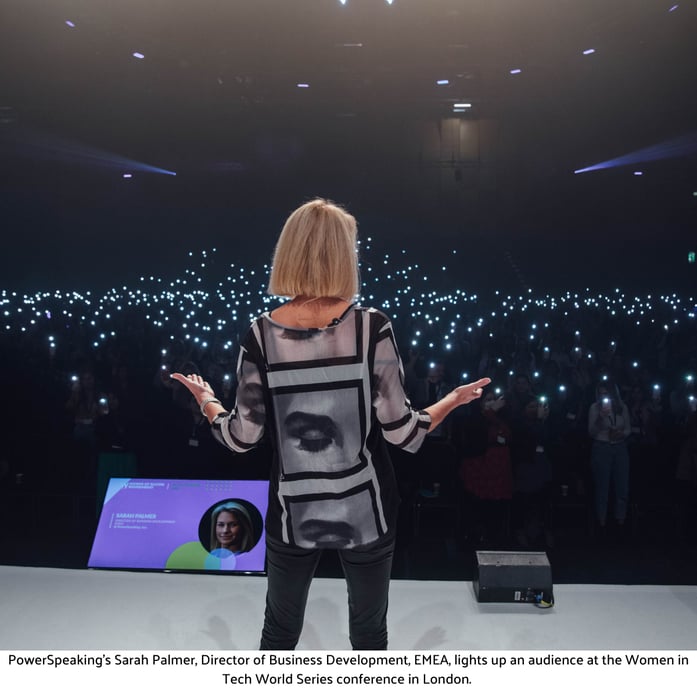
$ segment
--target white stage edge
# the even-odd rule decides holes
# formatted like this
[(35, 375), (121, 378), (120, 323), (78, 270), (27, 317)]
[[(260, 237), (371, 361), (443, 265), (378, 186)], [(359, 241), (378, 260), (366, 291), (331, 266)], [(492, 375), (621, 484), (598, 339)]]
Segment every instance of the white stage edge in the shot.
[[(257, 649), (262, 620), (266, 582), (264, 577), (64, 569), (0, 566), (0, 650), (162, 650), (240, 651)], [(389, 618), (390, 650), (483, 651), (540, 650), (697, 650), (697, 586), (645, 586), (559, 585), (554, 587), (555, 605), (551, 610), (511, 603), (477, 603), (471, 582), (394, 580), (391, 587)], [(343, 579), (316, 578), (311, 589), (303, 633), (298, 650), (348, 650), (346, 589)]]

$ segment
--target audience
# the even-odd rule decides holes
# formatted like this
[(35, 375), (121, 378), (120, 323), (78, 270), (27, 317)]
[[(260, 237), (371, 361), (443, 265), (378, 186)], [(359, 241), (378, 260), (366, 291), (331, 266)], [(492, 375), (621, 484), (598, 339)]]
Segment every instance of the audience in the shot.
[(596, 387), (596, 401), (589, 407), (588, 422), (588, 432), (593, 441), (591, 460), (591, 470), (594, 488), (594, 499), (596, 522), (601, 530), (605, 529), (607, 518), (611, 486), (614, 493), (614, 503), (612, 510), (615, 522), (620, 529), (624, 526), (628, 512), (630, 475), (630, 460), (627, 442), (631, 433), (631, 422), (629, 409), (622, 399), (617, 386), (604, 378)]
[(455, 434), (455, 440), (460, 459), (459, 470), (461, 481), (467, 496), (465, 503), (469, 534), (481, 545), (490, 546), (507, 542), (510, 522), (510, 507), (513, 496), (513, 474), (510, 445), (513, 431), (505, 414), (505, 400), (503, 396), (496, 397), (492, 390), (487, 390), (475, 408), (461, 423)]
[[(529, 298), (508, 298), (501, 306), (453, 295), (432, 315), (408, 306), (392, 313), (399, 346), (409, 351), (404, 380), (414, 406), (433, 402), (467, 376), (488, 375), (494, 382), (481, 404), (460, 408), (410, 461), (394, 457), (405, 508), (422, 487), (461, 487), (469, 534), (476, 542), (539, 548), (555, 544), (548, 511), (562, 493), (585, 503), (601, 529), (610, 517), (619, 525), (659, 503), (682, 537), (696, 539), (695, 495), (697, 488), (695, 441), (697, 337), (694, 317), (674, 325), (675, 309), (669, 302), (647, 304), (640, 312), (655, 315), (639, 323), (637, 311), (616, 312), (617, 299), (581, 303), (572, 296), (545, 302), (536, 321), (534, 303)], [(239, 478), (264, 476), (264, 448), (230, 466), (228, 454), (212, 442), (193, 403), (169, 378), (170, 372), (201, 372), (230, 405), (234, 397), (237, 342), (248, 322), (229, 306), (215, 308), (212, 297), (190, 300), (202, 317), (221, 312), (219, 339), (207, 343), (195, 338), (186, 322), (179, 328), (161, 318), (176, 314), (164, 303), (170, 296), (160, 293), (158, 320), (149, 304), (122, 301), (118, 312), (104, 309), (78, 319), (64, 295), (46, 301), (40, 318), (19, 328), (21, 300), (12, 301), (6, 291), (0, 296), (8, 323), (0, 336), (0, 355), (8, 369), (0, 380), (6, 394), (15, 396), (14, 407), (5, 418), (6, 436), (0, 446), (0, 488), (94, 493), (100, 452), (134, 455), (140, 476)], [(381, 306), (374, 298), (365, 304)]]
[(552, 535), (548, 521), (548, 505), (552, 479), (552, 469), (548, 454), (549, 442), (549, 430), (548, 425), (549, 407), (545, 400), (530, 395), (522, 410), (513, 423), (511, 442), (511, 455), (514, 479), (513, 509), (514, 507), (513, 524), (516, 540), (523, 546), (543, 547), (552, 544)]

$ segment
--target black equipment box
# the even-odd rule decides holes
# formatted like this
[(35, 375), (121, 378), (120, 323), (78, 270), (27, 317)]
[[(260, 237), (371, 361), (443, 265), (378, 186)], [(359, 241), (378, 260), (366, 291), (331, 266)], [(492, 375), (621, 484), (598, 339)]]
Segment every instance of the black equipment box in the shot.
[(549, 604), (553, 602), (551, 570), (546, 552), (504, 551), (477, 551), (477, 568), (473, 584), (478, 602), (503, 602)]

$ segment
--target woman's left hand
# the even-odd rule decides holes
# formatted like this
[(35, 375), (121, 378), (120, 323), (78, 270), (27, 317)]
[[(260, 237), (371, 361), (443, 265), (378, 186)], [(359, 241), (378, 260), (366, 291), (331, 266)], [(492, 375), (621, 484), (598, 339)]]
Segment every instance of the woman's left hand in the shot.
[(210, 384), (203, 379), (200, 375), (194, 374), (190, 374), (186, 376), (180, 373), (172, 373), (171, 378), (178, 381), (189, 390), (199, 406), (203, 400), (210, 398), (214, 398), (215, 394)]

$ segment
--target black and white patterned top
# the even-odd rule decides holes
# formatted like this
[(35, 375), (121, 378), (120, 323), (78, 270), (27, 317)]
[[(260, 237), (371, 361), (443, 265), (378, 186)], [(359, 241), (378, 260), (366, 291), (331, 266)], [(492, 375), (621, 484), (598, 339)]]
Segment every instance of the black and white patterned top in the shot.
[(272, 439), (273, 458), (266, 528), (272, 538), (301, 547), (349, 548), (368, 544), (394, 532), (399, 501), (395, 477), (385, 441), (412, 453), (419, 449), (432, 419), (426, 412), (413, 409), (405, 393), (403, 369), (389, 318), (379, 311), (353, 305), (324, 329), (296, 329), (279, 324), (266, 313), (254, 321), (242, 345), (237, 367), (238, 387), (235, 409), (217, 416), (212, 425), (215, 438), (238, 453), (251, 449), (265, 433)]

